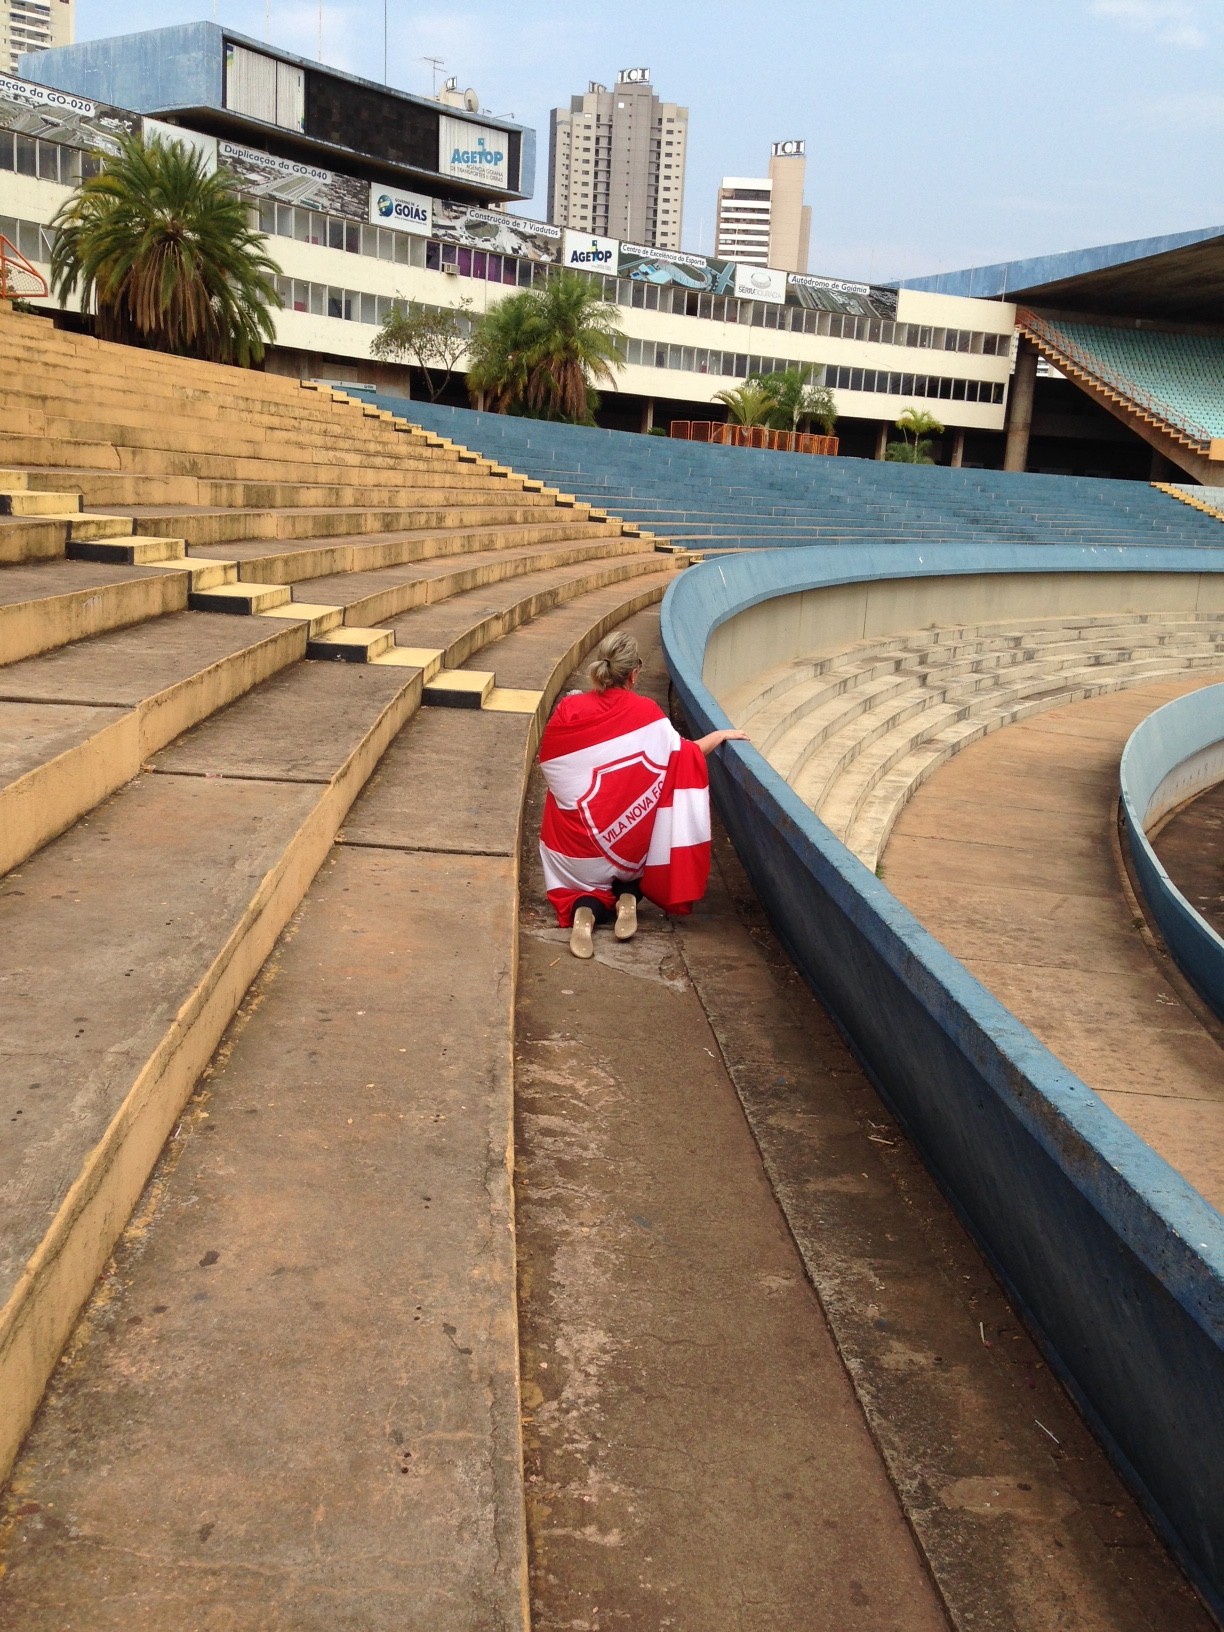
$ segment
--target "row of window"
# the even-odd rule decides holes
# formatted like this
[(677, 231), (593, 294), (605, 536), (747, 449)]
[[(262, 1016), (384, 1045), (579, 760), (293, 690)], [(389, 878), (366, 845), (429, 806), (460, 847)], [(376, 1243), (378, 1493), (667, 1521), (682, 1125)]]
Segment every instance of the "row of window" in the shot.
[[(814, 380), (835, 390), (859, 391), (898, 396), (1001, 404), (1004, 391), (1002, 383), (829, 365), (814, 371)], [(782, 372), (796, 364), (790, 359), (674, 345), (634, 339), (626, 342), (627, 363), (739, 379)]]
[[(601, 277), (605, 299), (624, 306), (825, 337), (991, 356), (1008, 354), (1011, 335), (895, 322), (882, 319), (801, 307), (749, 301), (622, 278)], [(260, 207), (260, 227), (264, 232), (388, 260), (436, 269), (454, 266), (460, 275), (526, 286), (547, 276), (547, 268), (508, 256), (500, 256), (362, 224), (307, 209), (264, 201)]]
[(5, 129), (0, 129), (0, 169), (73, 186), (83, 178), (97, 174), (100, 167), (97, 156), (82, 150), (35, 138)]
[(824, 383), (832, 390), (861, 391), (895, 396), (1001, 404), (1004, 397), (1003, 383), (837, 366), (827, 366), (824, 371)]

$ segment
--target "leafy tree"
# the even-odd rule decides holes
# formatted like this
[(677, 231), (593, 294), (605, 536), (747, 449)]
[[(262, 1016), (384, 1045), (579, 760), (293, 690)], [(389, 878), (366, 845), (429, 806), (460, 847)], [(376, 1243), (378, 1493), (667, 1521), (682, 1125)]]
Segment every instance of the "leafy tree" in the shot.
[[(378, 333), (370, 344), (371, 355), (381, 360), (397, 362), (407, 358), (416, 363), (423, 373), (431, 401), (435, 401), (445, 388), (469, 344), (471, 300), (464, 299), (458, 308), (432, 309), (418, 303), (396, 301), (385, 317)], [(435, 384), (431, 370), (440, 371), (441, 379)]]
[(597, 400), (594, 381), (614, 382), (616, 368), (624, 364), (623, 336), (615, 307), (603, 302), (598, 285), (582, 273), (562, 272), (550, 278), (542, 288), (523, 291), (494, 305), (478, 322), (469, 347), (468, 387), (494, 410), (574, 423), (592, 423)]
[(740, 386), (716, 392), (715, 399), (725, 404), (728, 410), (728, 418), (731, 423), (747, 426), (763, 426), (769, 424), (776, 407), (775, 400), (770, 391), (760, 380), (748, 379)]
[(816, 421), (825, 435), (832, 434), (838, 415), (832, 394), (826, 387), (813, 383), (813, 367), (797, 366), (769, 375), (751, 376), (751, 380), (761, 384), (768, 390), (774, 405), (768, 421), (774, 429), (797, 431)]
[(93, 308), (99, 337), (246, 367), (260, 359), (275, 330), (270, 309), (282, 305), (273, 280), (279, 269), (263, 250), (264, 238), (248, 224), (247, 212), (223, 172), (205, 174), (203, 155), (178, 142), (145, 144), (138, 136), (124, 136), (119, 154), (104, 159), (99, 174), (82, 182), (50, 223), (56, 233), (51, 262), (52, 286), (62, 305), (79, 285), (82, 310)]
[(930, 453), (932, 437), (942, 433), (945, 427), (928, 411), (911, 406), (902, 412), (894, 424), (902, 434), (902, 440), (887, 443), (886, 459), (890, 461), (930, 465), (934, 463)]

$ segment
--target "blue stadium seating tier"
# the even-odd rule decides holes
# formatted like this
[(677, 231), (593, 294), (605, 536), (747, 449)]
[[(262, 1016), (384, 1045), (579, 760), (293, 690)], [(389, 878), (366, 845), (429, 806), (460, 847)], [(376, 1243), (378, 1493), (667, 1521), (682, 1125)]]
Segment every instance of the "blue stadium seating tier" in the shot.
[(706, 445), (622, 432), (554, 424), (421, 402), (361, 388), (362, 398), (677, 542), (702, 550), (864, 542), (951, 543), (985, 539), (1002, 544), (1170, 544), (1219, 548), (1220, 521), (1169, 502), (1168, 496), (1137, 482), (902, 465)]
[(1086, 323), (1040, 315), (1040, 326), (1056, 347), (1091, 375), (1202, 443), (1224, 437), (1224, 336), (1169, 332)]

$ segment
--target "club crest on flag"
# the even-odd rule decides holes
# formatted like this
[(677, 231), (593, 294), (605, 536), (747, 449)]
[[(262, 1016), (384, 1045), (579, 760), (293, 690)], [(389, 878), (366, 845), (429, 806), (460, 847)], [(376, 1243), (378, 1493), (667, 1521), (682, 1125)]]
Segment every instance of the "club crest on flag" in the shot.
[(656, 764), (643, 751), (594, 769), (587, 791), (578, 802), (578, 808), (591, 836), (601, 851), (615, 866), (632, 870), (639, 869), (646, 858), (650, 836), (650, 823), (646, 820), (655, 809), (664, 784), (665, 768)]

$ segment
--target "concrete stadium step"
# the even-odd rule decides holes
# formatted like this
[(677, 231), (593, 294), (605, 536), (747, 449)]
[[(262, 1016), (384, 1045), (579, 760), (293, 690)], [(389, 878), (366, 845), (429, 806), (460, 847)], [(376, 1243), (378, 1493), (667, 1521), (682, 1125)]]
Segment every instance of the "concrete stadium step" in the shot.
[(3, 1091), (11, 1126), (0, 1154), (0, 1186), (5, 1224), (0, 1260), (0, 1467), (6, 1469), (35, 1410), (47, 1376), (188, 1095), (247, 987), (323, 861), (354, 797), (420, 700), (420, 673), (299, 664), (267, 680), (158, 755), (146, 772), (7, 877), (0, 893), (0, 1013), (6, 1042)]
[[(332, 507), (181, 509), (138, 509), (131, 513), (135, 532), (183, 536), (191, 548), (200, 549), (218, 545), (226, 549), (238, 543), (265, 540), (334, 540), (410, 532), (443, 532), (455, 529), (446, 516), (463, 514), (463, 508), (453, 505), (438, 509), (407, 506), (384, 510)], [(525, 520), (500, 522), (501, 507), (493, 505), (472, 510), (471, 527), (501, 527), (508, 535), (516, 528), (530, 527), (545, 530), (576, 530), (580, 536), (605, 536), (617, 526), (558, 508), (519, 512), (517, 506), (504, 506), (510, 516), (523, 513)]]
[(830, 827), (836, 820), (843, 824), (838, 833), (864, 864), (877, 869), (896, 821), (919, 787), (952, 756), (980, 736), (1054, 707), (1163, 678), (1174, 678), (1194, 669), (1224, 670), (1224, 656), (1200, 654), (1180, 663), (1171, 656), (1133, 668), (1097, 669), (1080, 684), (1068, 686), (1039, 699), (1024, 700), (985, 717), (920, 740), (909, 753), (899, 757), (863, 800), (855, 800), (852, 818), (847, 824), (844, 815), (830, 808)]
[(87, 508), (127, 510), (162, 505), (211, 508), (309, 507), (332, 506), (376, 508), (455, 504), (460, 493), (469, 506), (514, 503), (533, 512), (552, 507), (549, 500), (502, 481), (492, 481), (466, 466), (453, 472), (430, 467), (397, 467), (380, 480), (327, 481), (316, 466), (300, 481), (235, 481), (196, 476), (119, 473), (67, 467), (20, 467), (0, 471), (0, 485), (16, 484), (21, 477), (32, 491), (79, 492)]
[(627, 558), (649, 561), (653, 569), (661, 566), (657, 552), (645, 550), (638, 540), (606, 537), (593, 539), (563, 539), (557, 543), (518, 549), (507, 548), (447, 554), (425, 561), (365, 570), (355, 563), (351, 570), (298, 581), (294, 591), (295, 600), (343, 608), (344, 623), (370, 625), (381, 623), (417, 607), (432, 604), (511, 579)]
[(0, 876), (20, 863), (142, 771), (147, 759), (179, 735), (306, 654), (306, 626), (302, 620), (280, 624), (179, 612), (130, 628), (80, 641), (49, 654), (10, 664), (0, 674)]
[(0, 570), (0, 665), (6, 665), (103, 632), (186, 609), (193, 582), (201, 585), (234, 576), (234, 567), (220, 562), (133, 566), (112, 565), (82, 561), (49, 561), (27, 566), (7, 566)]
[(247, 539), (195, 547), (188, 559), (201, 564), (214, 559), (214, 550), (237, 563), (239, 582), (295, 585), (323, 577), (387, 569), (431, 561), (456, 560), (471, 555), (511, 554), (528, 548), (551, 549), (587, 545), (596, 550), (615, 550), (625, 543), (641, 549), (644, 541), (602, 524), (569, 523), (549, 521), (514, 526), (482, 525), (465, 529), (419, 529), (343, 536), (338, 539)]
[[(482, 653), (481, 670), (490, 669), (485, 649), (515, 629), (566, 602), (604, 589), (612, 593), (613, 601), (629, 581), (641, 580), (640, 592), (648, 592), (644, 605), (674, 579), (676, 568), (670, 562), (661, 569), (658, 555), (641, 555), (607, 563), (581, 564), (575, 567), (511, 579), (397, 616), (386, 626), (394, 634), (396, 646), (417, 654), (430, 653), (435, 671), (462, 668), (476, 652)], [(499, 674), (497, 684), (507, 684)]]
[[(1103, 652), (1064, 652), (1052, 661), (1009, 664), (978, 673), (934, 671), (916, 676), (904, 669), (910, 684), (892, 693), (884, 705), (844, 714), (842, 718), (821, 710), (814, 739), (805, 743), (800, 720), (769, 756), (779, 772), (782, 753), (789, 758), (788, 780), (813, 809), (831, 808), (835, 786), (868, 783), (892, 767), (888, 759), (898, 744), (956, 719), (987, 716), (1010, 705), (1007, 700), (1081, 696), (1103, 676), (1136, 676), (1163, 671), (1171, 661), (1177, 668), (1224, 663), (1224, 647), (1213, 641), (1170, 652), (1166, 649), (1121, 653), (1115, 647)], [(853, 814), (837, 809), (838, 832), (845, 831)]]
[(0, 518), (0, 565), (12, 565), (65, 557), (71, 542), (78, 541), (131, 537), (132, 523), (127, 518), (68, 512), (63, 517)]
[(1112, 614), (1045, 619), (1018, 629), (1010, 625), (980, 624), (916, 631), (859, 642), (840, 651), (777, 666), (765, 671), (727, 694), (727, 709), (744, 728), (765, 739), (792, 704), (781, 701), (785, 693), (818, 677), (844, 671), (853, 677), (865, 661), (886, 654), (896, 655), (898, 663), (908, 665), (908, 653), (930, 653), (929, 661), (938, 662), (942, 653), (953, 646), (982, 650), (1041, 649), (1055, 644), (1114, 632), (1124, 644), (1179, 638), (1185, 632), (1223, 626), (1216, 613), (1178, 614), (1170, 618), (1162, 614), (1116, 616)]
[[(145, 1263), (153, 1273), (219, 1257), (193, 1241), (196, 1226), (223, 1247), (209, 1305), (185, 1302), (172, 1339), (188, 1346), (148, 1400), (138, 1445), (122, 1434), (108, 1454), (160, 1534), (199, 1524), (193, 1481), (262, 1445), (281, 1463), (282, 1512), (296, 1514), (299, 1482), (335, 1481), (325, 1525), (309, 1502), (318, 1579), (351, 1593), (351, 1551), (384, 1534), (396, 1584), (366, 1574), (360, 1589), (362, 1624), (401, 1624), (405, 1569), (397, 1542), (407, 1514), (413, 1533), (412, 1614), (427, 1606), (431, 1624), (473, 1624), (527, 1627), (509, 1158), (518, 835), (524, 777), (539, 732), (542, 699), (555, 695), (577, 656), (613, 624), (660, 596), (672, 575), (594, 589), (501, 641), (505, 666), (534, 687), (535, 705), (485, 713), (418, 715), (390, 745), (366, 796), (348, 812), (329, 860), (244, 1023), (217, 1057), (208, 1085), (211, 1125), (223, 1135), (229, 1106), (264, 1105), (263, 1070), (278, 1115), (236, 1128), (238, 1236), (212, 1215), (217, 1186), (191, 1187), (199, 1205), (172, 1208)], [(64, 1241), (53, 1255), (45, 1238), (21, 1284), (28, 1319), (0, 1326), (0, 1364), (25, 1341), (28, 1379), (53, 1342), (44, 1306), (87, 1288), (87, 1210), (106, 1202), (121, 1221), (140, 1186), (111, 1180), (134, 1141), (153, 1151), (190, 1068), (204, 1065), (203, 1028), (218, 1031), (219, 990), (241, 994), (238, 959), (292, 907), (285, 879), (307, 879), (328, 832), (317, 805), (339, 808), (333, 782), (317, 782), (353, 735), (353, 705), (324, 719), (332, 684), (382, 679), (396, 707), (413, 680), (376, 665), (351, 670), (299, 666), (267, 683), (157, 758), (156, 767), (12, 876), (24, 893), (0, 893), (0, 906), (23, 917), (4, 943), (39, 968), (69, 934), (77, 948), (36, 1027), (38, 1038), (71, 1038), (71, 1070), (41, 1060), (37, 1093), (15, 1078), (20, 1108), (61, 1126), (58, 1075), (84, 1086), (53, 1154), (27, 1124), (19, 1158), (50, 1167), (22, 1190), (45, 1198), (30, 1234), (52, 1217)], [(101, 875), (151, 834), (160, 838), (141, 863), (120, 925)], [(298, 1432), (283, 1433), (284, 1371), (265, 1362), (282, 1348), (303, 1391)], [(199, 1405), (221, 1402), (209, 1453), (181, 1412), (180, 1382)], [(183, 1038), (162, 1067), (146, 1100), (138, 1074), (163, 1025)], [(389, 1421), (406, 1471), (390, 1507), (382, 1495)], [(268, 1585), (239, 1570), (237, 1591), (266, 1614)], [(153, 1470), (162, 1442), (184, 1475), (169, 1488)], [(306, 1281), (274, 1273), (303, 1252), (320, 1266)], [(319, 1167), (345, 1207), (317, 1207)], [(345, 970), (361, 984), (349, 1001), (335, 965), (339, 934)], [(102, 1442), (119, 1426), (105, 1410), (90, 1417)], [(91, 1164), (55, 1211), (74, 1160)], [(331, 1125), (373, 1129), (376, 1144), (334, 1133)], [(240, 1480), (227, 1499), (227, 1527), (246, 1501)], [(236, 947), (226, 970), (207, 968), (210, 950)], [(0, 979), (0, 995), (16, 1008), (15, 985)], [(238, 1367), (244, 1409), (230, 1409)], [(327, 1053), (318, 1053), (318, 1027), (329, 1020)], [(362, 697), (378, 730), (380, 698)], [(321, 1296), (340, 1319), (317, 1319)], [(259, 1283), (256, 1305), (233, 1304)], [(125, 1554), (139, 1573), (151, 1555)]]

